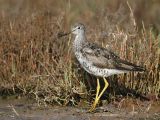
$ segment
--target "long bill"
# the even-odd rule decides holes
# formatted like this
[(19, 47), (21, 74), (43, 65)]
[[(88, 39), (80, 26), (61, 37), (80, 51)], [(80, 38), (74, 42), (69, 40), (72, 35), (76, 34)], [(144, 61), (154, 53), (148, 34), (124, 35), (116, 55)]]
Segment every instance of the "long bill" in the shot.
[(71, 31), (66, 33), (60, 32), (57, 34), (57, 37), (60, 38), (66, 36), (70, 34), (74, 31), (77, 29), (75, 29)]
[(67, 35), (71, 34), (71, 32), (66, 33), (60, 32), (57, 34), (58, 39), (59, 38), (60, 38)]

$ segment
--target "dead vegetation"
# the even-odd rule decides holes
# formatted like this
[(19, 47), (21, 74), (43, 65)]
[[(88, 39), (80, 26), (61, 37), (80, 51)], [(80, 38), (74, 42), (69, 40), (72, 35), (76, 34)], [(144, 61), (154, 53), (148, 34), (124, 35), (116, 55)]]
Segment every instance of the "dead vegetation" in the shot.
[[(46, 10), (34, 13), (29, 16), (24, 14), (15, 16), (11, 19), (8, 15), (2, 14), (0, 16), (0, 85), (0, 91), (1, 95), (11, 95), (16, 94), (24, 96), (25, 95), (34, 99), (40, 104), (54, 104), (56, 103), (61, 105), (76, 104), (82, 98), (88, 99), (87, 95), (89, 94), (86, 88), (87, 87), (84, 81), (91, 78), (87, 77), (83, 70), (79, 69), (79, 65), (75, 60), (72, 53), (71, 44), (72, 39), (71, 36), (58, 39), (57, 34), (61, 31), (67, 28), (69, 19), (67, 18), (68, 12), (55, 15)], [(159, 47), (159, 35), (155, 35), (152, 28), (148, 28), (146, 29), (144, 24), (142, 29), (140, 31), (136, 25), (132, 11), (130, 11), (130, 18), (124, 27), (120, 26), (122, 22), (117, 21), (117, 17), (123, 10), (123, 8), (119, 8), (117, 12), (113, 14), (105, 13), (100, 14), (94, 19), (95, 23), (89, 23), (87, 33), (88, 39), (94, 40), (98, 43), (105, 47), (109, 46), (112, 49), (121, 57), (139, 65), (145, 66), (147, 70), (145, 73), (132, 73), (116, 76), (109, 79), (118, 83), (128, 89), (132, 89), (139, 93), (146, 95), (155, 95), (157, 100), (160, 94), (160, 53), (158, 53)], [(110, 85), (111, 96), (115, 96), (115, 91), (120, 90), (113, 84)], [(115, 25), (115, 22), (120, 23)]]

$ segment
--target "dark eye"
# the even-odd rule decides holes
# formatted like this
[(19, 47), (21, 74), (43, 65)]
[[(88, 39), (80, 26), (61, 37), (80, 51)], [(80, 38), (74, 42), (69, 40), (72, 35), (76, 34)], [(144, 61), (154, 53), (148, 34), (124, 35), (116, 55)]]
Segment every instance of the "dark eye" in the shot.
[(80, 29), (80, 27), (77, 28)]

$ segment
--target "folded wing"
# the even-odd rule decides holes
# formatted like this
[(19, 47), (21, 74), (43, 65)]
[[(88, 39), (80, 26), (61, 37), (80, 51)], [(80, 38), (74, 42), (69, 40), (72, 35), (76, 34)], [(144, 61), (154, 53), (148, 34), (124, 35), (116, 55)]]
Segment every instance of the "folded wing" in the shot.
[(109, 49), (105, 48), (107, 49), (98, 46), (95, 44), (91, 43), (87, 44), (89, 43), (85, 44), (82, 50), (83, 55), (90, 61), (94, 64), (93, 65), (100, 68), (115, 69), (127, 71), (142, 71), (146, 70), (142, 67), (136, 65), (127, 61), (120, 59), (120, 57), (119, 57)]

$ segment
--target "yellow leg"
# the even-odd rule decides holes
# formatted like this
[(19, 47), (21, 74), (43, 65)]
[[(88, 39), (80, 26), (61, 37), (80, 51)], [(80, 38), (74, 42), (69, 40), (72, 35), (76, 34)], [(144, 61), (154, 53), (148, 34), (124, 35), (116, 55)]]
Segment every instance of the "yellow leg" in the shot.
[(96, 105), (98, 102), (97, 100), (99, 99), (97, 99), (99, 94), (100, 89), (100, 85), (98, 77), (97, 79), (97, 86), (96, 95), (94, 103), (93, 102), (91, 109), (90, 107), (89, 112), (91, 112), (95, 109)]
[(105, 85), (103, 89), (99, 95), (98, 98), (99, 100), (100, 98), (108, 87), (109, 85), (109, 84), (105, 78), (103, 76), (103, 78)]
[(89, 109), (89, 113), (90, 112), (94, 111), (99, 100), (107, 88), (109, 84), (108, 83), (106, 79), (104, 77), (103, 79), (105, 83), (105, 85), (103, 89), (99, 95), (100, 88), (99, 79), (97, 79), (97, 88), (96, 95), (94, 103), (93, 103), (91, 108)]
[(96, 93), (96, 97), (97, 99), (99, 94), (100, 88), (100, 83), (98, 78), (97, 81), (97, 88)]

